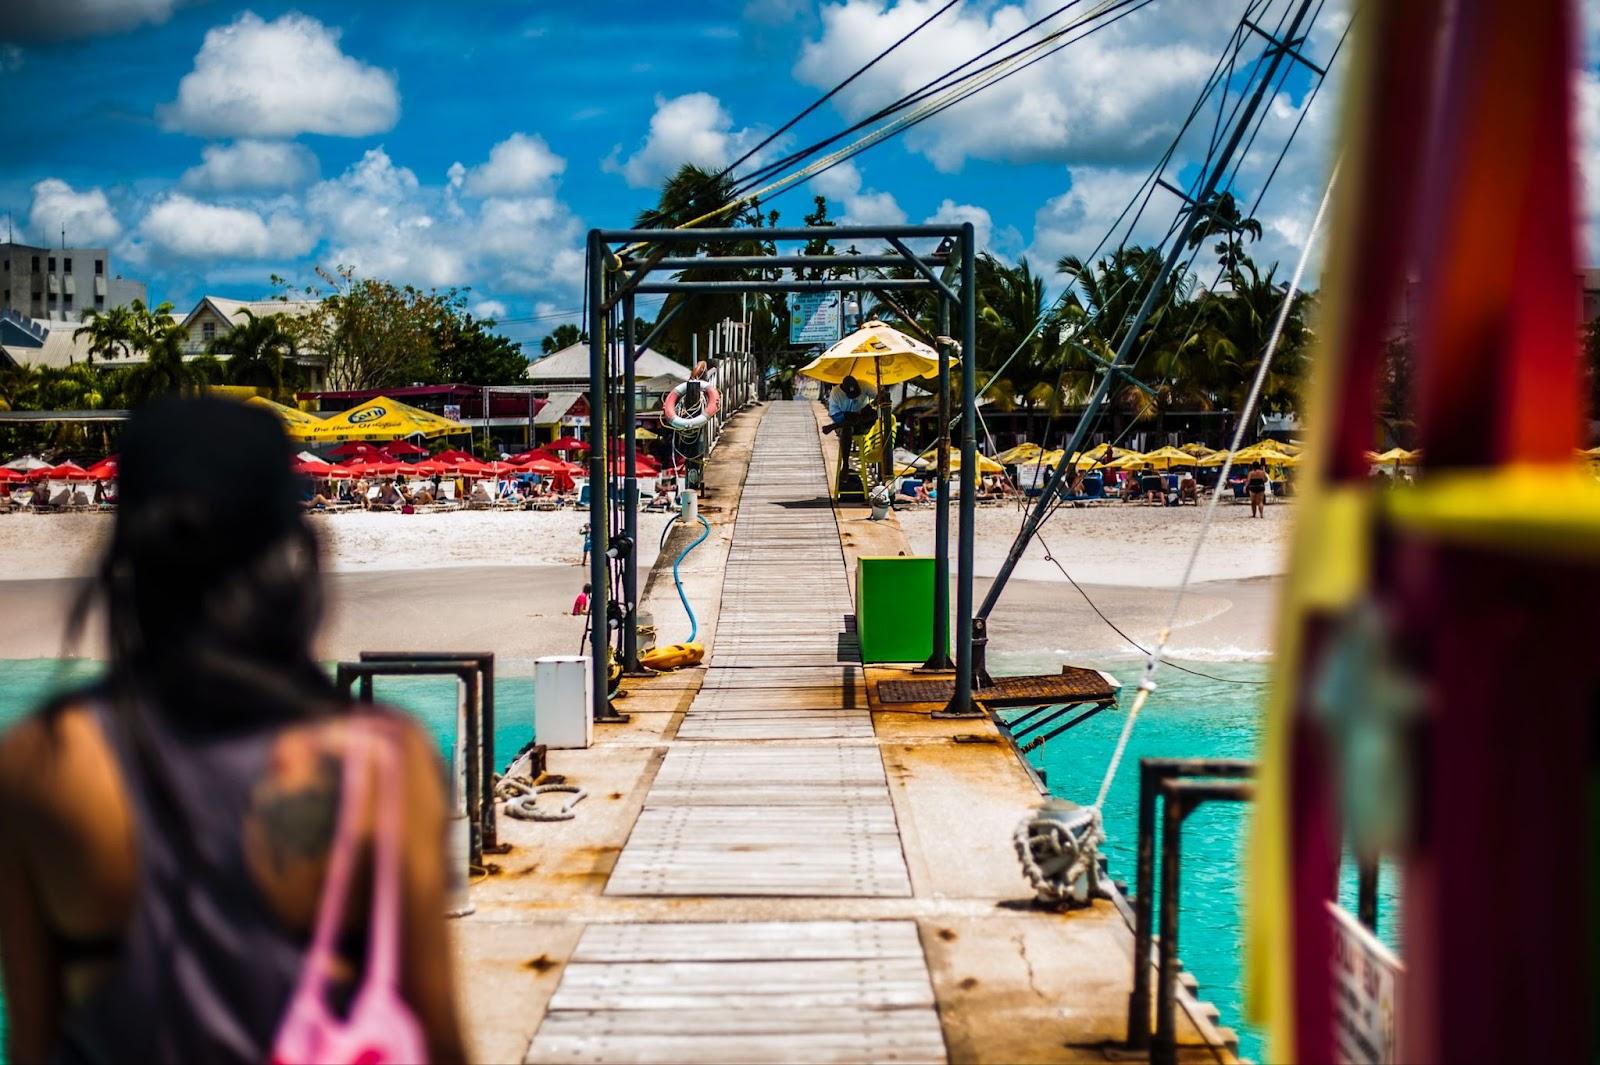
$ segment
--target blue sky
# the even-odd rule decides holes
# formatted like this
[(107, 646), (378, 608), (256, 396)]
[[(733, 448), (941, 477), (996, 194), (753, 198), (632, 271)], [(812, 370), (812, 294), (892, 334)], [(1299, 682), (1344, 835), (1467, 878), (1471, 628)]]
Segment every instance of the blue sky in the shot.
[[(492, 0), (364, 0), (234, 3), (227, 0), (8, 0), (18, 12), (0, 18), (0, 97), (19, 103), (0, 112), (0, 202), (26, 237), (109, 244), (119, 272), (150, 281), (152, 297), (187, 304), (205, 292), (246, 298), (266, 293), (271, 273), (309, 283), (316, 267), (351, 263), (360, 273), (429, 285), (471, 287), (471, 302), (504, 321), (507, 335), (533, 342), (580, 304), (582, 234), (589, 226), (624, 224), (652, 201), (659, 178), (681, 162), (726, 163), (940, 5), (929, 2), (762, 0), (545, 5)], [(817, 180), (837, 217), (863, 222), (971, 219), (996, 253), (1046, 266), (1063, 253), (1087, 254), (1172, 134), (1244, 7), (1243, 0), (1161, 0)], [(998, 41), (1058, 4), (964, 0), (781, 141), (792, 147), (834, 132), (889, 99)], [(1268, 228), (1259, 255), (1289, 265), (1323, 188), (1337, 87), (1330, 85), (1316, 101), (1259, 215)], [(1239, 184), (1253, 193), (1307, 99), (1306, 76), (1287, 82)], [(1343, 4), (1330, 2), (1308, 49), (1325, 58), (1345, 23)], [(804, 189), (772, 203), (794, 224), (811, 206)], [(1147, 231), (1164, 225), (1176, 203), (1156, 201)], [(1171, 173), (1192, 175), (1193, 156), (1181, 156)]]

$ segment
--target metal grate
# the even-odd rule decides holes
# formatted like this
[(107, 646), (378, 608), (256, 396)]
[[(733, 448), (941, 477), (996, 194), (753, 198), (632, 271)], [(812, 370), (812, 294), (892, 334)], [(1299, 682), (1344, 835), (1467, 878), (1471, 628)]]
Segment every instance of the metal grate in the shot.
[[(1068, 666), (1059, 674), (1003, 677), (992, 686), (975, 690), (974, 696), (990, 706), (1026, 706), (1086, 702), (1103, 702), (1115, 700), (1119, 688), (1097, 670)], [(947, 702), (953, 695), (954, 683), (950, 680), (909, 680), (905, 681), (885, 681), (878, 685), (878, 701), (885, 704)]]

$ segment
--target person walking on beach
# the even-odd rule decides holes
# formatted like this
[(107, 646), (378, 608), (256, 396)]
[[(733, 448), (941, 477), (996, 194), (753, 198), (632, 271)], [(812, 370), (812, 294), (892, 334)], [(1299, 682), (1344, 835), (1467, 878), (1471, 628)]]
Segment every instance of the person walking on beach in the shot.
[(104, 680), (56, 699), (0, 736), (0, 961), (8, 1019), (6, 1055), (13, 1061), (259, 1062), (308, 1060), (330, 1028), (328, 996), (347, 1002), (375, 1060), (465, 1059), (454, 1002), (451, 947), (445, 924), (445, 797), (433, 741), (404, 715), (344, 702), (311, 651), (323, 600), (316, 543), (299, 505), (288, 443), (272, 414), (220, 399), (155, 401), (136, 414), (121, 437), (121, 507), (96, 579), (74, 612), (76, 630), (94, 597), (104, 601), (110, 658)]
[(585, 583), (575, 599), (571, 613), (574, 617), (588, 614), (592, 587), (591, 583)]
[(1265, 501), (1269, 478), (1260, 460), (1253, 462), (1246, 476), (1245, 483), (1250, 506), (1250, 517), (1255, 518), (1264, 518)]

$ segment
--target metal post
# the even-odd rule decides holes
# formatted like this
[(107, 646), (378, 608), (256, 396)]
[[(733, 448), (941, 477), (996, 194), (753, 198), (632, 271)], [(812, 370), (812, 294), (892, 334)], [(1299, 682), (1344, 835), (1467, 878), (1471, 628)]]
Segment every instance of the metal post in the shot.
[(625, 535), (630, 546), (624, 562), (623, 597), (625, 611), (623, 638), (623, 667), (626, 672), (635, 672), (639, 669), (637, 620), (638, 570), (638, 546), (639, 542), (636, 437), (636, 402), (634, 296), (627, 294), (623, 301), (623, 350), (625, 395), (623, 400), (624, 442), (624, 479)]
[(1378, 893), (1379, 867), (1376, 859), (1358, 858), (1358, 920), (1369, 930), (1376, 933), (1378, 926)]
[(1174, 780), (1163, 781), (1161, 883), (1162, 905), (1160, 910), (1158, 996), (1155, 1040), (1150, 1049), (1150, 1065), (1176, 1065), (1176, 1002), (1179, 894), (1182, 830), (1182, 824), (1188, 812), (1186, 801), (1176, 793)]
[[(938, 371), (938, 434), (936, 440), (936, 456), (937, 490), (936, 498), (932, 649), (924, 668), (931, 670), (949, 670), (952, 666), (949, 653), (949, 628), (950, 614), (949, 591), (949, 434), (951, 395), (948, 349), (941, 349)], [(948, 336), (950, 329), (950, 308), (948, 299), (940, 298), (939, 328), (941, 336)]]
[(606, 402), (609, 384), (606, 350), (604, 298), (607, 274), (605, 258), (608, 252), (598, 230), (590, 230), (587, 249), (590, 332), (590, 389), (591, 447), (589, 484), (590, 492), (590, 623), (591, 635), (592, 713), (596, 721), (610, 717), (609, 697), (608, 626), (610, 596), (607, 559), (609, 515), (609, 480), (607, 466), (608, 428), (606, 422)]
[(952, 700), (943, 712), (947, 716), (982, 716), (973, 703), (973, 611), (975, 526), (977, 467), (976, 429), (977, 415), (976, 352), (975, 229), (969, 221), (961, 226), (961, 286), (963, 405), (961, 432), (962, 457), (959, 524), (956, 655), (956, 675)]
[(1152, 764), (1153, 760), (1141, 760), (1137, 832), (1135, 911), (1135, 942), (1132, 990), (1130, 994), (1127, 1039), (1129, 1047), (1136, 1050), (1148, 1049), (1150, 1040), (1150, 954), (1152, 943), (1152, 930), (1155, 862), (1155, 822), (1156, 786), (1162, 777)]

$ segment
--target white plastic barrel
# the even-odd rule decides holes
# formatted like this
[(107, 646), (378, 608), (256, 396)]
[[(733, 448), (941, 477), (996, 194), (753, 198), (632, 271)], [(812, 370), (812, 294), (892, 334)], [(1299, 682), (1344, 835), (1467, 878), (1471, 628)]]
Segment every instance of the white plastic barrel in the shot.
[(550, 656), (537, 659), (535, 664), (534, 707), (536, 741), (552, 749), (588, 748), (592, 743), (591, 673), (589, 656)]

